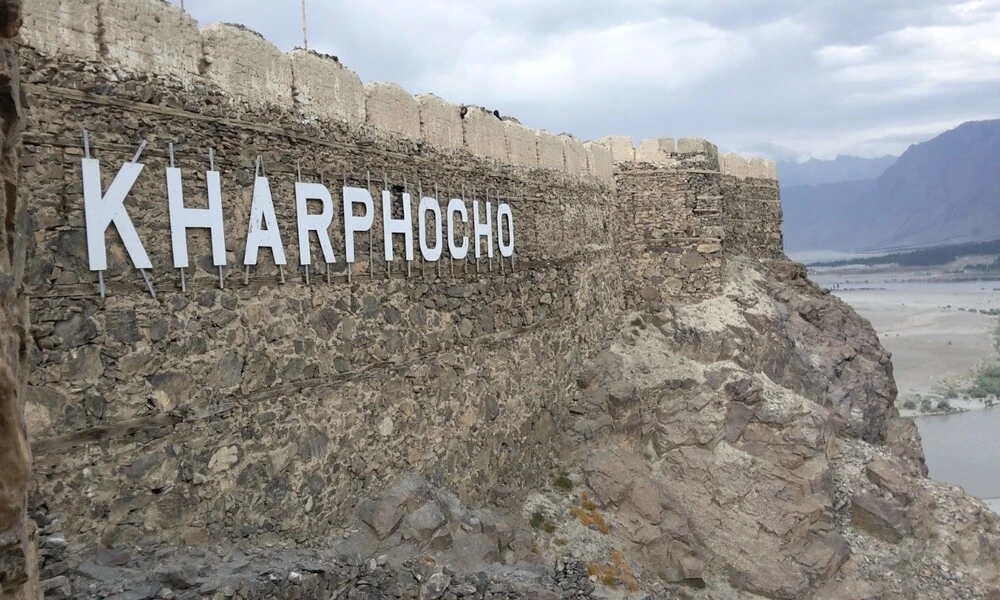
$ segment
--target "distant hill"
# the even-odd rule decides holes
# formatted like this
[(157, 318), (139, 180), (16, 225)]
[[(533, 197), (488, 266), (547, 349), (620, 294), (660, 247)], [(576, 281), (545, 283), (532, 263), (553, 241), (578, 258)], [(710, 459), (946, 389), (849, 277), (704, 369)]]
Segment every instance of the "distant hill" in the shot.
[(783, 161), (779, 161), (777, 165), (780, 181), (787, 186), (833, 184), (847, 181), (868, 180), (873, 180), (879, 176), (899, 158), (891, 155), (877, 158), (862, 158), (850, 156), (838, 156), (832, 160), (823, 160), (811, 159), (803, 163)]
[(951, 242), (970, 242), (996, 239), (1000, 228), (1000, 119), (965, 123), (926, 142), (912, 146), (876, 179), (816, 185), (788, 185), (782, 180), (786, 250), (796, 252), (807, 250), (861, 250), (920, 247)]

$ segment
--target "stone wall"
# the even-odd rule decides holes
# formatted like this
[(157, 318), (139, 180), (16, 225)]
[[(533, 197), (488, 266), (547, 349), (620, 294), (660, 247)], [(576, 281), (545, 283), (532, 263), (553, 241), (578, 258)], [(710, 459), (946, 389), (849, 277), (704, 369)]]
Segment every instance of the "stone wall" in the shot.
[(720, 294), (722, 283), (722, 194), (718, 150), (713, 144), (697, 138), (653, 138), (644, 140), (634, 149), (630, 138), (616, 136), (598, 140), (614, 157), (617, 196), (627, 215), (627, 236), (631, 241), (623, 268), (626, 272), (626, 302), (631, 307), (659, 304), (667, 300), (693, 300)]
[(21, 139), (24, 117), (17, 35), (21, 23), (20, 2), (3, 0), (0, 4), (0, 142), (0, 179), (3, 183), (0, 205), (0, 598), (40, 598), (36, 564), (36, 531), (34, 523), (26, 518), (26, 505), (31, 456), (27, 441), (24, 416), (30, 349), (29, 317), (24, 282), (30, 237), (26, 188), (20, 183)]
[[(457, 106), (431, 95), (413, 96), (395, 84), (363, 82), (334, 57), (298, 50), (284, 54), (256, 33), (232, 24), (201, 29), (176, 6), (157, 0), (34, 0), (26, 16), (24, 52), (31, 109), (21, 178), (34, 193), (29, 225), (34, 252), (27, 269), (36, 359), (30, 381), (27, 423), (34, 440), (39, 493), (74, 541), (131, 544), (150, 532), (196, 545), (217, 538), (312, 542), (327, 537), (365, 493), (411, 468), (473, 502), (499, 484), (535, 486), (554, 462), (553, 431), (566, 416), (573, 375), (629, 307), (712, 296), (722, 289), (723, 185), (716, 146), (699, 139), (652, 139), (635, 148), (613, 140), (591, 143), (528, 128), (476, 106)], [(515, 217), (517, 240), (514, 258), (420, 261), (387, 263), (381, 252), (381, 209), (371, 231), (355, 242), (360, 258), (348, 272), (343, 261), (344, 235), (338, 218), (330, 232), (338, 261), (328, 272), (314, 239), (309, 269), (298, 268), (293, 187), (298, 178), (337, 189), (347, 183), (377, 191), (508, 202)], [(104, 186), (145, 141), (140, 160), (145, 166), (125, 204), (151, 259), (149, 290), (115, 234), (109, 235), (104, 299), (87, 261), (81, 170), (86, 129), (91, 156), (101, 160)], [(172, 162), (183, 170), (187, 205), (205, 203), (204, 172), (212, 160), (221, 175), (227, 263), (219, 279), (206, 229), (187, 233), (192, 266), (182, 274), (172, 267), (164, 169)], [(257, 157), (271, 185), (288, 265), (279, 270), (268, 251), (247, 273), (242, 266)]]
[(748, 255), (760, 258), (779, 258), (784, 256), (782, 226), (783, 216), (775, 161), (765, 159), (749, 158), (734, 154), (725, 154), (720, 159), (722, 175), (723, 205), (723, 221), (725, 229), (725, 249), (727, 253)]
[[(200, 32), (205, 50), (203, 72), (191, 74), (166, 46), (122, 65), (128, 36), (109, 37), (107, 3), (100, 3), (97, 56), (84, 43), (52, 51), (34, 31), (22, 58), (30, 67), (31, 133), (27, 135), (23, 178), (33, 191), (34, 256), (28, 267), (37, 360), (31, 379), (28, 421), (36, 448), (39, 493), (77, 542), (128, 543), (152, 531), (195, 544), (214, 538), (275, 537), (304, 543), (325, 537), (365, 492), (411, 467), (473, 501), (501, 482), (516, 486), (535, 484), (552, 463), (552, 427), (565, 417), (573, 374), (623, 310), (622, 277), (614, 269), (620, 224), (604, 151), (571, 139), (515, 127), (482, 110), (411, 97), (392, 84), (363, 85), (335, 59), (298, 51), (283, 55), (251, 31), (222, 24)], [(293, 187), (300, 170), (303, 180), (410, 192), (509, 203), (514, 213), (517, 236), (515, 257), (387, 264), (381, 252), (381, 215), (357, 244), (360, 257), (348, 281), (342, 255), (343, 231), (330, 231), (339, 261), (328, 276), (314, 240), (310, 282), (298, 264)], [(152, 296), (115, 235), (108, 235), (107, 297), (102, 299), (87, 263), (82, 196), (83, 129), (89, 132), (89, 152), (101, 161), (105, 185), (146, 138), (140, 161), (146, 166), (125, 203), (151, 261)], [(182, 292), (179, 272), (172, 268), (165, 177), (171, 142), (189, 206), (203, 202), (209, 147), (221, 174), (228, 262), (221, 288), (206, 229), (188, 232), (191, 267)], [(289, 265), (280, 273), (267, 252), (245, 281), (242, 260), (257, 155), (270, 181)], [(132, 33), (157, 20), (185, 27), (174, 6), (152, 1), (138, 3)], [(535, 142), (535, 153), (505, 140), (526, 131)], [(63, 4), (40, 2), (35, 9), (57, 11)], [(539, 168), (539, 146), (548, 158), (550, 168)], [(53, 21), (52, 11), (33, 19)]]

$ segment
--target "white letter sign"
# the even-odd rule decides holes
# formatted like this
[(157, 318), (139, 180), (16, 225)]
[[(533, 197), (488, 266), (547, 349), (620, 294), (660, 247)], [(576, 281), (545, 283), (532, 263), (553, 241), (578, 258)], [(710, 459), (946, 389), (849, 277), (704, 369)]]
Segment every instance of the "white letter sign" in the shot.
[[(422, 258), (427, 261), (432, 262), (439, 260), (443, 251), (442, 240), (442, 226), (440, 206), (438, 202), (435, 198), (425, 197), (421, 199), (418, 212), (418, 221), (419, 241)], [(435, 243), (433, 247), (428, 246), (427, 241), (427, 212), (433, 212), (435, 221)]]
[(108, 189), (106, 194), (102, 194), (99, 159), (83, 158), (82, 166), (86, 234), (88, 246), (89, 266), (92, 271), (107, 271), (107, 261), (105, 239), (105, 233), (110, 224), (114, 223), (127, 251), (135, 266), (140, 269), (151, 269), (152, 265), (128, 215), (123, 204), (125, 198), (143, 169), (143, 164), (128, 161), (123, 165)]
[[(498, 208), (497, 215), (497, 240), (501, 256), (506, 257), (512, 257), (514, 249), (514, 227), (512, 211), (509, 205), (505, 203), (501, 203)], [(507, 243), (504, 242), (504, 223), (505, 219), (507, 224)]]
[[(256, 177), (254, 184), (253, 196), (250, 214), (244, 263), (246, 265), (253, 265), (257, 264), (258, 251), (261, 246), (271, 248), (276, 264), (281, 265), (287, 264), (274, 210), (268, 179), (264, 177)], [(265, 225), (262, 229), (262, 217)]]
[(476, 258), (481, 257), (481, 248), (480, 239), (484, 237), (487, 239), (487, 253), (489, 258), (493, 258), (493, 239), (492, 216), (492, 207), (488, 200), (485, 202), (486, 210), (486, 218), (485, 223), (480, 223), (479, 218), (480, 211), (478, 201), (474, 201), (473, 207), (475, 253)]
[(391, 203), (391, 193), (387, 190), (383, 190), (382, 195), (383, 221), (384, 247), (386, 261), (393, 261), (392, 234), (403, 234), (405, 257), (408, 261), (413, 260), (413, 237), (411, 215), (411, 196), (407, 193), (402, 193), (403, 211), (403, 217), (399, 219), (392, 218)]
[[(309, 231), (316, 231), (323, 254), (325, 263), (335, 263), (335, 257), (328, 231), (333, 219), (333, 201), (328, 189), (323, 184), (297, 182), (295, 186), (296, 197), (298, 232), (300, 265), (311, 265), (311, 254), (309, 242)], [(306, 202), (311, 199), (320, 200), (323, 208), (321, 213), (314, 215), (308, 214)]]
[(459, 199), (450, 199), (448, 206), (448, 241), (449, 251), (452, 257), (459, 260), (463, 259), (467, 256), (468, 250), (468, 238), (463, 233), (462, 240), (462, 244), (457, 246), (454, 242), (455, 214), (460, 214), (464, 233), (464, 225), (468, 220), (467, 210), (463, 201)]
[[(355, 247), (354, 234), (365, 231), (370, 231), (374, 221), (374, 214), (373, 199), (367, 189), (344, 186), (343, 191), (343, 201), (346, 254), (346, 260), (350, 263), (355, 263)], [(364, 216), (353, 216), (353, 206), (356, 202), (365, 206), (365, 212)]]
[(224, 266), (226, 262), (226, 253), (223, 218), (220, 175), (218, 171), (211, 170), (206, 172), (208, 200), (208, 209), (185, 208), (183, 200), (182, 175), (179, 168), (167, 167), (166, 172), (172, 246), (175, 268), (185, 268), (189, 266), (189, 261), (186, 234), (186, 229), (205, 228), (210, 229), (214, 266)]

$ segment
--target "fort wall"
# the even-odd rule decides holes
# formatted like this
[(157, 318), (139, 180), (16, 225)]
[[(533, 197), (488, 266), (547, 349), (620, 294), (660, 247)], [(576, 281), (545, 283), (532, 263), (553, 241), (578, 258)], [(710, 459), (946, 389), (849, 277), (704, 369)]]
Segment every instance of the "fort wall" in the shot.
[(723, 197), (722, 218), (725, 230), (726, 248), (728, 252), (764, 258), (777, 258), (784, 255), (782, 227), (783, 217), (776, 165), (771, 159), (749, 158), (734, 154), (726, 154), (720, 157)]
[[(633, 147), (622, 140), (587, 142), (528, 128), (475, 106), (458, 106), (387, 83), (366, 84), (336, 59), (301, 50), (282, 53), (259, 35), (236, 25), (212, 25), (199, 31), (179, 8), (157, 0), (36, 0), (27, 6), (22, 57), (31, 76), (25, 88), (31, 108), (21, 176), (32, 192), (30, 219), (35, 249), (25, 273), (32, 298), (33, 369), (27, 410), (40, 493), (74, 539), (101, 543), (132, 542), (153, 530), (194, 545), (215, 538), (271, 537), (306, 543), (326, 537), (367, 491), (411, 468), (477, 502), (499, 484), (531, 487), (544, 478), (557, 455), (551, 432), (566, 417), (573, 376), (630, 309), (718, 294), (729, 228), (726, 192), (738, 208), (768, 189), (724, 173), (716, 147), (705, 140), (658, 138)], [(355, 244), (360, 259), (349, 268), (339, 253), (346, 243), (339, 218), (329, 230), (338, 259), (328, 270), (315, 239), (309, 269), (299, 267), (293, 186), (300, 179), (337, 189), (344, 184), (399, 196), (403, 192), (511, 205), (518, 237), (514, 257), (424, 260), (386, 262), (382, 252), (382, 212)], [(104, 299), (88, 266), (81, 183), (82, 131), (89, 132), (89, 153), (101, 161), (104, 187), (145, 141), (140, 160), (145, 166), (125, 204), (152, 262), (150, 292), (115, 234), (109, 234)], [(227, 262), (219, 278), (206, 229), (187, 233), (192, 266), (183, 275), (173, 268), (164, 173), (171, 163), (182, 169), (185, 203), (205, 206), (204, 172), (211, 162), (221, 174)], [(248, 272), (242, 267), (257, 160), (270, 183), (288, 265), (279, 270), (268, 249)], [(748, 239), (739, 248), (764, 246)]]

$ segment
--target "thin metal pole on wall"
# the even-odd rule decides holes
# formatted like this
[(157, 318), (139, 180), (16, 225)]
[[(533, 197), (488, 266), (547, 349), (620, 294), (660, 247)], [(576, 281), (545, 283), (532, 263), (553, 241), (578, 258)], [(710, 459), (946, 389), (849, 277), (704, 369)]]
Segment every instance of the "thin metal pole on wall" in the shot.
[(306, 0), (301, 0), (302, 18), (302, 23), (303, 39), (304, 49), (308, 51), (307, 30), (306, 7)]

